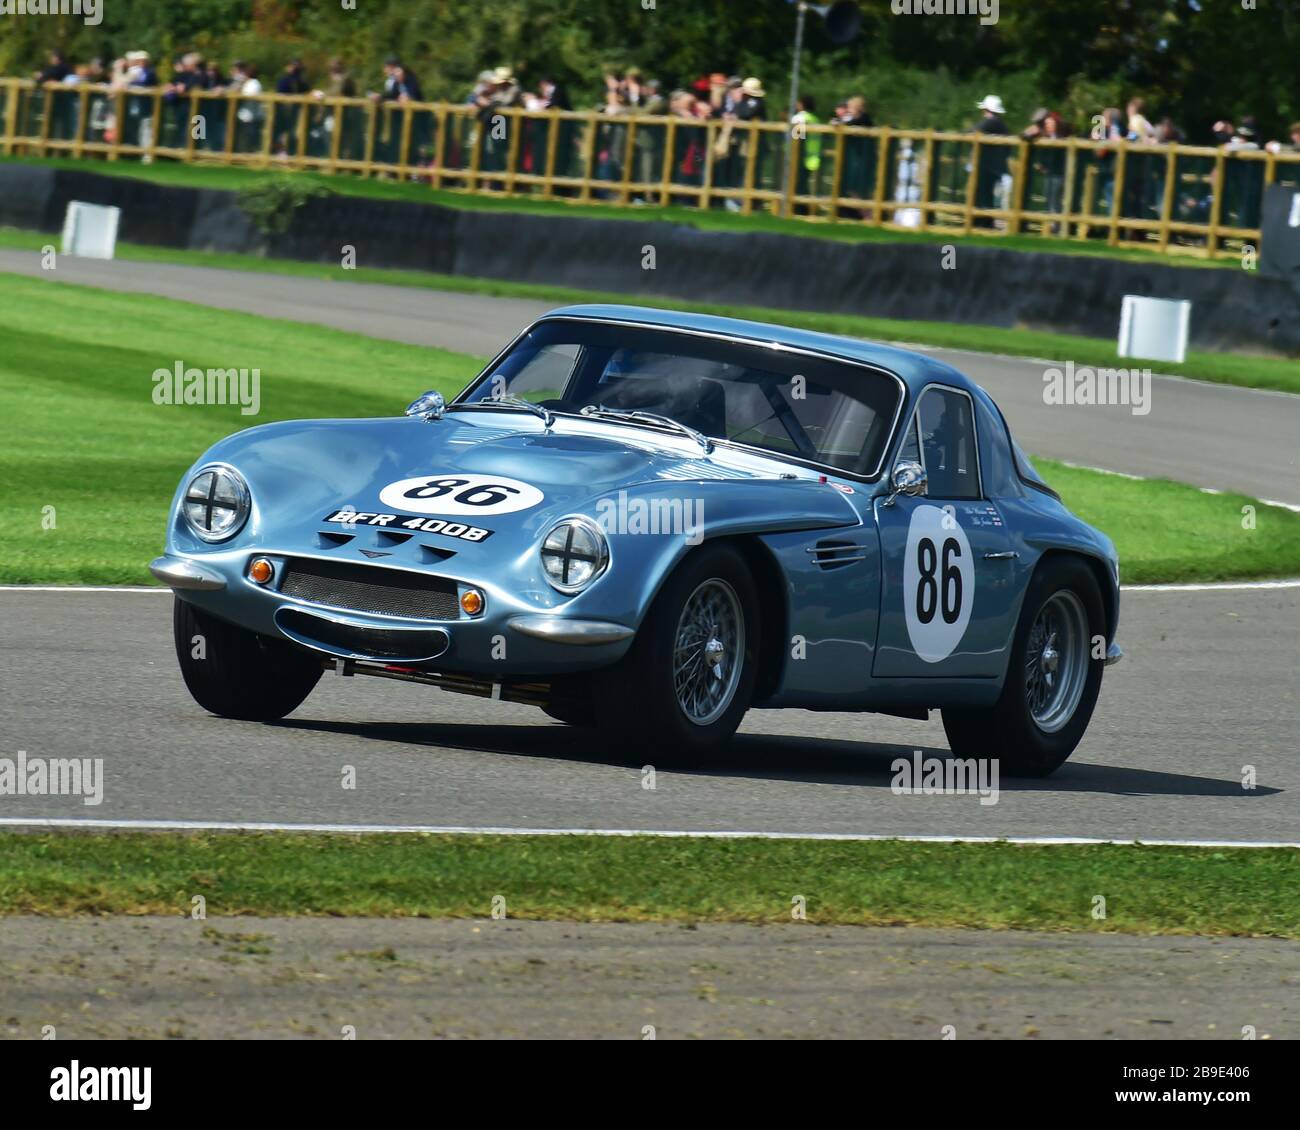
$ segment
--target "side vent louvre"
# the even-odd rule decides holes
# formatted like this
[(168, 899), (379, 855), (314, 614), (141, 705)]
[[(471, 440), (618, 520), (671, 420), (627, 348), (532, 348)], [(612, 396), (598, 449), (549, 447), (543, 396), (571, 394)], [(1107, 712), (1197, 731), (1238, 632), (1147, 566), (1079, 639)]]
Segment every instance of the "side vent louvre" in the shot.
[(376, 544), (382, 546), (393, 546), (402, 544), (412, 538), (413, 534), (393, 532), (386, 530), (380, 530), (377, 535)]
[(322, 531), (317, 534), (319, 548), (330, 549), (345, 545), (354, 539), (355, 535), (330, 531)]
[(429, 563), (444, 561), (456, 555), (455, 551), (422, 543), (420, 547), (421, 557), (421, 563)]
[(828, 571), (865, 560), (866, 556), (865, 547), (861, 544), (844, 541), (824, 540), (807, 549), (814, 562), (822, 569)]

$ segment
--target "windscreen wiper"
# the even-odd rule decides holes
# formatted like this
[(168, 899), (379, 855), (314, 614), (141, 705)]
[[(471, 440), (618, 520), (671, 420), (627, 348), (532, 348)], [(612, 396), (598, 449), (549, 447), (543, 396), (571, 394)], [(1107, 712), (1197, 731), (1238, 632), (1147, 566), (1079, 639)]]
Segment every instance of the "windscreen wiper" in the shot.
[(489, 397), (482, 400), (456, 403), (448, 406), (446, 410), (511, 408), (530, 412), (543, 420), (546, 429), (550, 429), (554, 420), (554, 414), (544, 407), (513, 394), (506, 394), (498, 397)]
[(713, 440), (696, 430), (668, 416), (639, 410), (625, 410), (596, 405), (588, 405), (581, 409), (581, 415), (589, 417), (600, 417), (636, 423), (646, 423), (669, 428), (687, 436), (699, 444), (706, 454), (711, 454), (714, 448)]

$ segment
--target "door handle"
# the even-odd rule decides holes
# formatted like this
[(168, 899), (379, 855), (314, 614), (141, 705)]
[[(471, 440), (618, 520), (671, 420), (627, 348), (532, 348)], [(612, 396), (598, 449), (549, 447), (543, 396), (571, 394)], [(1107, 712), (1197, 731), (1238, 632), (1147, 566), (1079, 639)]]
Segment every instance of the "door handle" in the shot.
[(1003, 552), (997, 552), (985, 553), (983, 556), (985, 560), (998, 560), (1017, 559), (1020, 555), (1015, 551), (1005, 551)]

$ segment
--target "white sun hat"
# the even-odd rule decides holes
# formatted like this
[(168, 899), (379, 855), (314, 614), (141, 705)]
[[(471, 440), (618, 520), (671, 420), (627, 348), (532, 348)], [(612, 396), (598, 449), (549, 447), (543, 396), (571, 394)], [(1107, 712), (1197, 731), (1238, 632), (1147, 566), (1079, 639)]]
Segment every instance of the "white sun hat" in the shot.
[(977, 109), (986, 110), (999, 115), (1004, 115), (1006, 112), (1003, 103), (999, 96), (995, 95), (988, 95), (977, 105)]

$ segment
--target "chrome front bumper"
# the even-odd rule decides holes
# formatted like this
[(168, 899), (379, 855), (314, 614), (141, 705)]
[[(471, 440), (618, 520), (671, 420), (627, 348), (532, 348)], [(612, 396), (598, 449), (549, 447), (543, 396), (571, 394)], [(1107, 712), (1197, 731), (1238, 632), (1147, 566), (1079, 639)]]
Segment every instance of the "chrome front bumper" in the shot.
[(634, 630), (623, 625), (603, 621), (568, 619), (553, 616), (537, 615), (533, 616), (516, 616), (509, 621), (510, 627), (523, 635), (549, 642), (583, 646), (591, 646), (621, 642), (634, 635)]
[(226, 589), (226, 581), (221, 575), (198, 564), (185, 559), (165, 555), (155, 559), (150, 563), (149, 568), (154, 577), (175, 590), (201, 590), (210, 591)]

